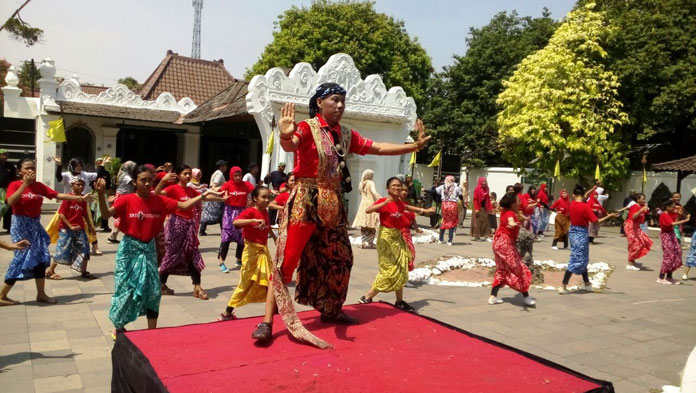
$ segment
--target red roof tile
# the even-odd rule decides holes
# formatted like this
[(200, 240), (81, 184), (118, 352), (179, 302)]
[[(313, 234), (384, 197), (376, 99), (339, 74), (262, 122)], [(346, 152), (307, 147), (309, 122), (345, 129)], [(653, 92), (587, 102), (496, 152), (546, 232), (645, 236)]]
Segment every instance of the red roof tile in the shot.
[(684, 158), (652, 165), (652, 169), (658, 171), (666, 171), (685, 172), (689, 172), (696, 173), (696, 156), (692, 156)]
[(181, 56), (169, 50), (167, 54), (157, 68), (144, 83), (138, 92), (144, 100), (155, 100), (162, 92), (169, 92), (178, 100), (184, 97), (190, 97), (198, 106), (232, 84), (236, 81), (225, 68), (222, 60), (216, 61), (211, 61)]
[(109, 88), (105, 86), (104, 86), (82, 85), (81, 84), (81, 89), (84, 93), (89, 94), (93, 94), (98, 95), (102, 92), (107, 90)]

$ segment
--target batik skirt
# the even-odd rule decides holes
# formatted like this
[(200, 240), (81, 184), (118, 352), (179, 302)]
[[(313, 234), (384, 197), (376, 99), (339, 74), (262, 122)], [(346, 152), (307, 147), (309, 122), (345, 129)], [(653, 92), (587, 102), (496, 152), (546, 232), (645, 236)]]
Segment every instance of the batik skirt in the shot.
[(114, 291), (109, 312), (109, 318), (117, 329), (123, 328), (127, 324), (136, 320), (138, 316), (146, 315), (147, 311), (159, 312), (161, 294), (154, 239), (149, 242), (145, 243), (126, 235), (119, 244), (114, 271)]
[(12, 242), (15, 243), (23, 240), (27, 240), (31, 243), (27, 248), (14, 251), (14, 256), (9, 265), (5, 278), (5, 280), (27, 280), (35, 278), (44, 278), (44, 270), (50, 266), (51, 257), (49, 251), (50, 238), (40, 223), (40, 217), (31, 217), (15, 215), (12, 220), (10, 233)]
[(205, 265), (199, 250), (198, 227), (196, 218), (186, 219), (172, 213), (164, 229), (165, 245), (165, 251), (159, 269), (161, 273), (177, 275), (187, 275), (191, 274), (191, 266), (200, 273), (204, 269)]
[(223, 214), (225, 207), (224, 202), (210, 201), (205, 203), (201, 217), (201, 224), (208, 225), (220, 224), (222, 221)]
[(515, 240), (509, 236), (501, 232), (497, 232), (494, 238), (492, 246), (495, 258), (496, 268), (493, 285), (495, 287), (497, 286), (506, 285), (515, 290), (522, 293), (527, 292), (532, 282), (532, 274), (521, 258), (516, 247)]
[(56, 251), (53, 257), (54, 262), (64, 265), (70, 265), (73, 270), (80, 273), (86, 270), (87, 264), (90, 258), (90, 244), (84, 229), (72, 230), (63, 228), (59, 230), (59, 235), (56, 247)]
[(651, 248), (653, 243), (646, 233), (642, 231), (639, 225), (632, 220), (626, 220), (624, 223), (624, 230), (628, 244), (628, 261), (634, 261), (648, 254)]
[(382, 226), (380, 227), (377, 239), (377, 249), (379, 266), (379, 270), (372, 286), (373, 290), (381, 292), (390, 292), (402, 289), (408, 280), (409, 264), (413, 259), (413, 255), (406, 242), (401, 231), (399, 229)]
[(539, 232), (543, 232), (547, 230), (548, 228), (550, 216), (550, 212), (548, 208), (544, 207), (538, 207), (537, 209), (539, 212), (540, 217), (539, 222), (539, 226), (538, 230)]
[(661, 232), (660, 233), (661, 244), (663, 249), (663, 259), (660, 271), (661, 274), (671, 273), (682, 267), (682, 252), (681, 247), (674, 232)]
[(268, 249), (267, 245), (246, 241), (242, 255), (242, 266), (240, 272), (240, 280), (228, 303), (228, 307), (240, 307), (249, 303), (261, 303), (265, 302), (270, 281), (270, 277), (272, 269), (272, 258)]
[(589, 231), (588, 227), (576, 226), (571, 225), (569, 232), (570, 250), (570, 259), (566, 270), (574, 274), (582, 274), (586, 272), (589, 261)]
[(570, 220), (568, 216), (561, 213), (557, 213), (555, 217), (555, 231), (554, 240), (561, 240), (568, 235), (570, 228)]
[[(589, 223), (588, 229), (589, 233), (589, 237), (596, 238), (598, 237), (599, 232), (601, 225), (598, 221), (597, 221)], [(595, 214), (598, 219), (600, 219), (605, 216), (603, 212), (595, 211)]]
[(234, 221), (245, 208), (244, 207), (225, 205), (224, 210), (221, 227), (221, 242), (234, 242), (239, 244), (243, 243), (242, 230), (234, 226), (233, 223)]
[(689, 252), (687, 256), (686, 262), (686, 266), (689, 267), (696, 267), (696, 231), (694, 231), (694, 232), (691, 239), (691, 244)]
[(451, 201), (443, 201), (442, 204), (442, 223), (440, 229), (447, 229), (454, 228), (458, 225), (458, 221), (459, 215), (457, 202)]

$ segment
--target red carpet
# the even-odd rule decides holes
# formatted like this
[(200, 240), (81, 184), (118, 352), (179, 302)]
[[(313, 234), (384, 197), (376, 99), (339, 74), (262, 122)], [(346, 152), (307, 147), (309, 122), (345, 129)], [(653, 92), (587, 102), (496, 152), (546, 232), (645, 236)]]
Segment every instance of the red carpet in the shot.
[(401, 311), (387, 304), (372, 304), (345, 307), (348, 313), (360, 319), (361, 324), (356, 326), (337, 326), (321, 323), (315, 311), (299, 314), (308, 329), (334, 345), (335, 349), (323, 350), (295, 341), (286, 331), (280, 318), (276, 315), (273, 344), (267, 347), (257, 346), (249, 336), (261, 318), (252, 318), (233, 321), (129, 332), (119, 337), (113, 353), (114, 372), (113, 391), (152, 391), (156, 385), (171, 392), (341, 392), (516, 392), (613, 392), (612, 384), (595, 380), (541, 359), (530, 356), (426, 318)]

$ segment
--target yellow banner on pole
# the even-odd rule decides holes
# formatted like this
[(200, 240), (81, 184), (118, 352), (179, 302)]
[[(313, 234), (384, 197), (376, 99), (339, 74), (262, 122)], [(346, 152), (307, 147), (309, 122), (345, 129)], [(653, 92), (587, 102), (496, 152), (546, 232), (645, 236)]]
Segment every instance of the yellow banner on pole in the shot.
[(266, 149), (265, 153), (268, 154), (272, 154), (274, 146), (274, 135), (275, 133), (273, 129), (271, 132), (271, 134), (268, 143), (267, 149)]
[(428, 166), (429, 167), (435, 167), (440, 165), (441, 157), (441, 151), (437, 153), (437, 154), (432, 161)]
[(555, 163), (554, 176), (555, 178), (560, 179), (561, 174), (560, 171), (560, 160), (557, 160), (556, 165)]
[(416, 162), (416, 152), (414, 151), (411, 156), (409, 165), (412, 166), (414, 166)]
[(64, 122), (63, 117), (54, 121), (48, 122), (50, 128), (47, 131), (47, 136), (49, 140), (45, 142), (56, 142), (54, 143), (66, 142), (65, 130), (64, 126)]

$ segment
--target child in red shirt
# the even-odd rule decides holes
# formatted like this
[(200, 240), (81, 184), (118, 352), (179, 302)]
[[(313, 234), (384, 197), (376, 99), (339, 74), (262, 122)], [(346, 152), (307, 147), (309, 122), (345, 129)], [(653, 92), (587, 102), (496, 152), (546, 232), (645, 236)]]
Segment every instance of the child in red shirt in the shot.
[(672, 278), (672, 273), (682, 266), (682, 252), (681, 247), (675, 233), (675, 228), (689, 221), (691, 215), (687, 215), (686, 219), (679, 221), (673, 219), (676, 208), (676, 204), (674, 200), (670, 200), (666, 202), (664, 207), (665, 211), (660, 215), (659, 222), (661, 230), (660, 235), (661, 243), (663, 251), (663, 259), (657, 283), (671, 285), (678, 285), (682, 283)]
[[(86, 202), (82, 201), (72, 201), (64, 200), (61, 205), (58, 211), (60, 221), (59, 230), (59, 237), (56, 246), (56, 250), (50, 267), (46, 272), (46, 276), (54, 276), (57, 264), (70, 265), (72, 269), (83, 277), (89, 279), (97, 278), (87, 271), (87, 265), (90, 259), (90, 246), (85, 228), (86, 224), (90, 233), (95, 234), (96, 232), (88, 216), (88, 207)], [(79, 177), (74, 177), (70, 182), (72, 189), (72, 195), (81, 196), (84, 190), (85, 184), (83, 179)]]

